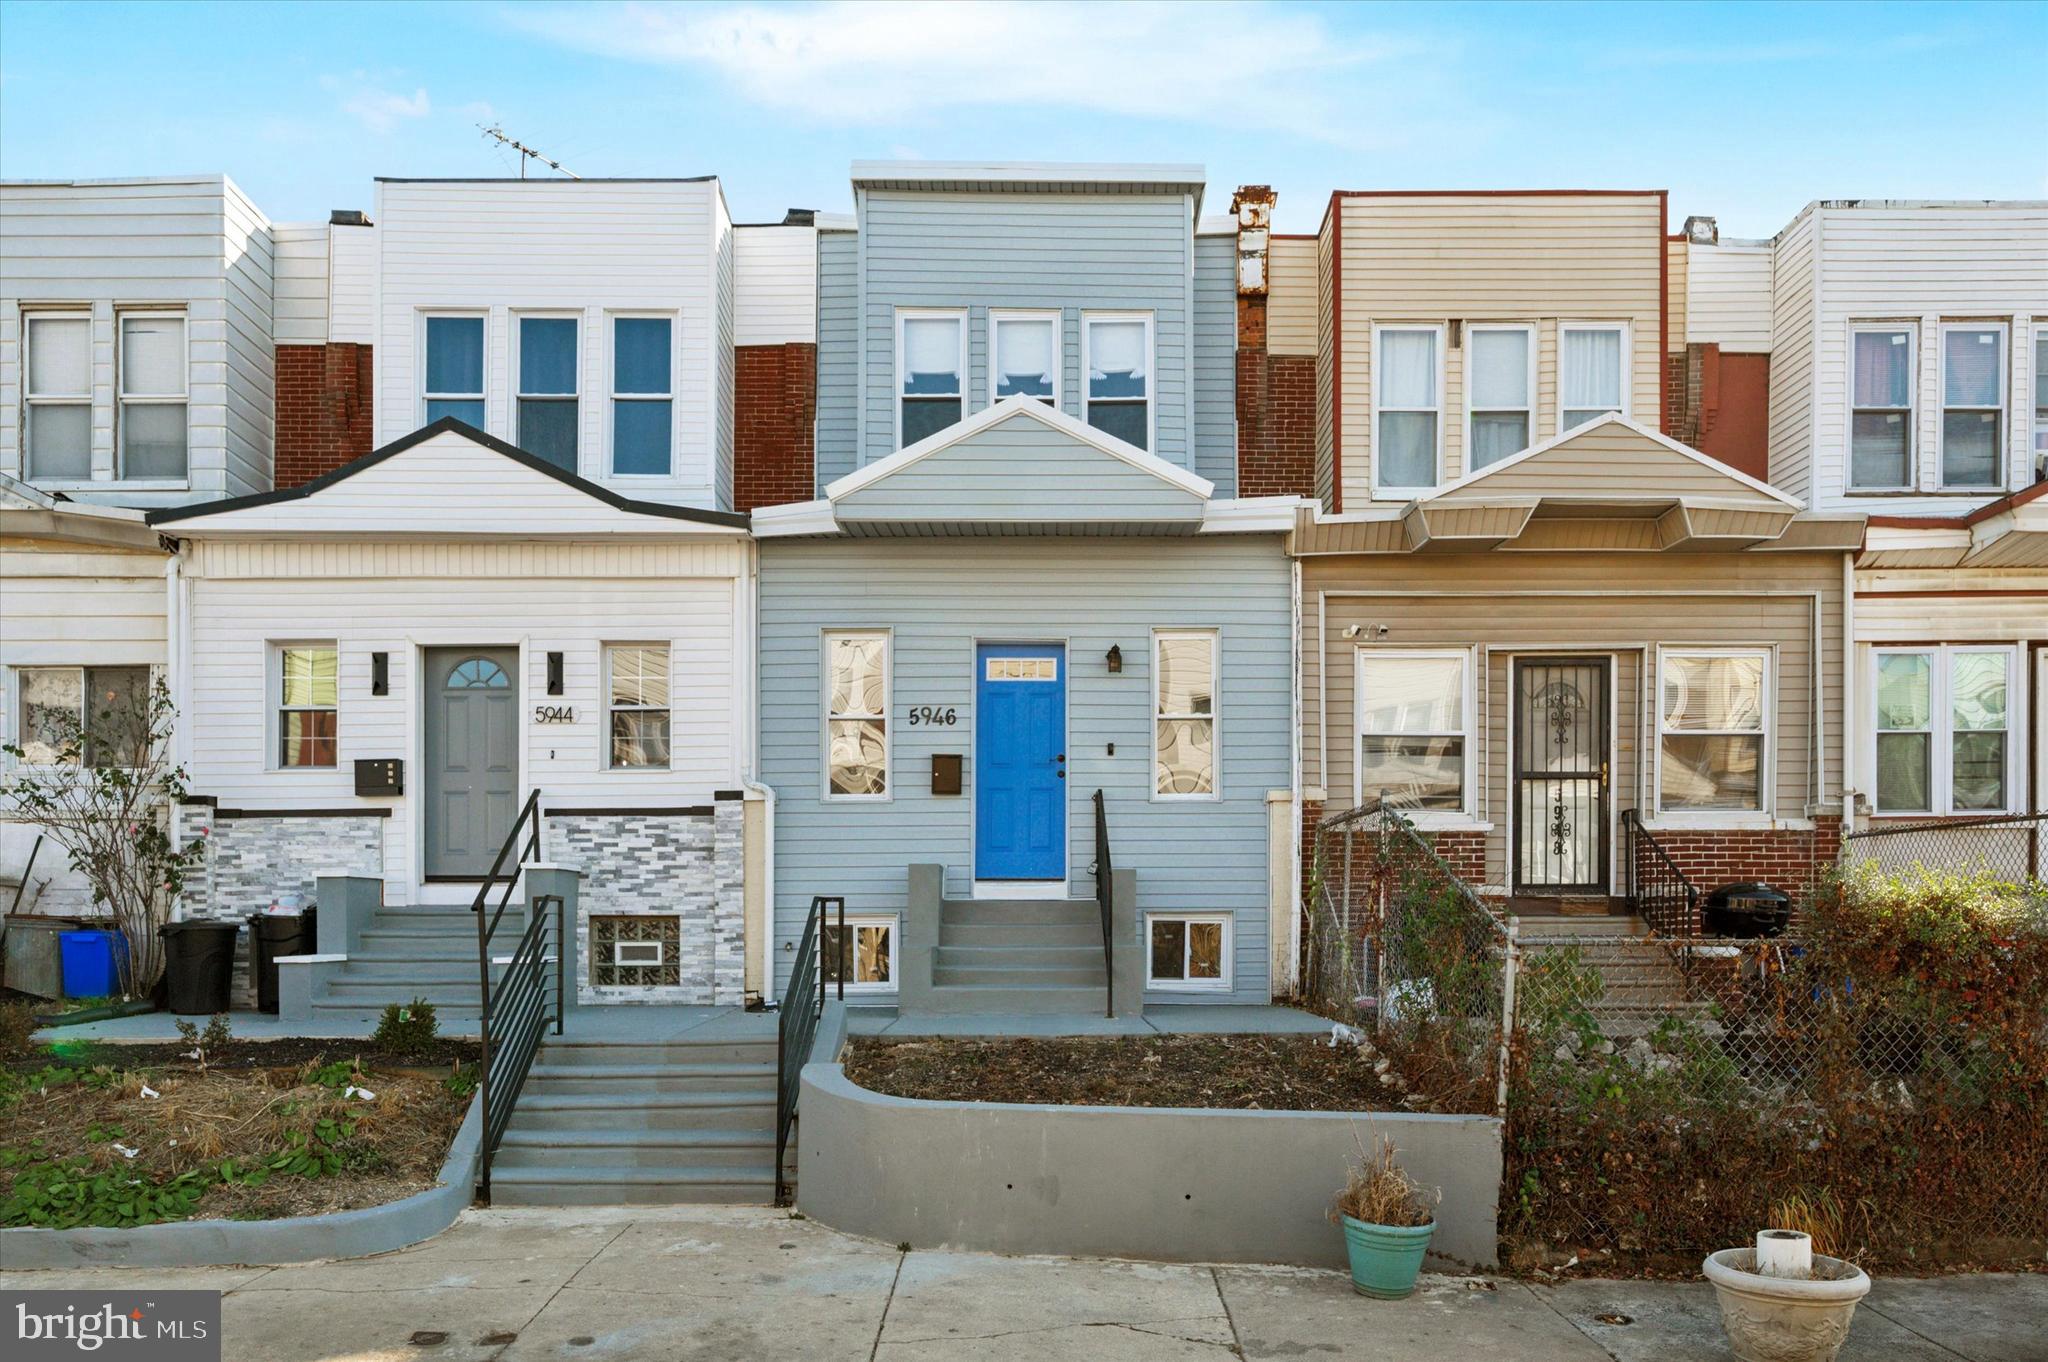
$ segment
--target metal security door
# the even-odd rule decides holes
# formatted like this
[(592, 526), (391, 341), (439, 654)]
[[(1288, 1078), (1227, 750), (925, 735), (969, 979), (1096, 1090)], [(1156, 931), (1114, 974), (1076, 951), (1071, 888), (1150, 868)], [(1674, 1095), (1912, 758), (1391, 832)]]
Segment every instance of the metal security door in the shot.
[(982, 645), (978, 650), (975, 774), (975, 877), (980, 880), (1059, 880), (1066, 874), (1066, 673), (1063, 648), (1057, 645)]
[(425, 778), (425, 872), (428, 879), (479, 879), (487, 876), (518, 812), (516, 649), (430, 649), (424, 658)]
[(1602, 658), (1516, 658), (1514, 662), (1515, 723), (1512, 735), (1515, 809), (1515, 891), (1539, 893), (1605, 893), (1608, 889), (1608, 784), (1610, 753), (1610, 660)]

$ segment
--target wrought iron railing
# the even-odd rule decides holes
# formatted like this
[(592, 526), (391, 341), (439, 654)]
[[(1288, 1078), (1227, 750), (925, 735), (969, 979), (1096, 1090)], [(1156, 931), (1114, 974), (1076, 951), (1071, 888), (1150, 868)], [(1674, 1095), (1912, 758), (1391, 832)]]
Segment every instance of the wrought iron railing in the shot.
[(1877, 825), (1844, 836), (1840, 859), (1845, 867), (1873, 861), (1888, 872), (1907, 869), (1917, 864), (1930, 870), (1983, 871), (2016, 884), (2039, 884), (2048, 879), (2048, 812), (2018, 815)]
[(1641, 820), (1638, 810), (1628, 809), (1621, 816), (1625, 852), (1624, 865), (1629, 906), (1655, 934), (1672, 945), (1682, 969), (1691, 969), (1693, 944), (1701, 935), (1700, 894)]
[(480, 1023), (485, 1053), (479, 1069), (484, 1111), (484, 1133), (480, 1181), (480, 1198), (489, 1202), (491, 1165), (546, 1028), (560, 1036), (563, 1028), (566, 948), (566, 900), (561, 894), (535, 897), (528, 923), (494, 987), (489, 990)]
[(827, 976), (821, 964), (824, 955), (827, 907), (836, 909), (833, 975), (840, 1001), (844, 999), (845, 977), (851, 967), (853, 948), (845, 929), (845, 901), (843, 896), (814, 896), (792, 960), (789, 978), (780, 1002), (778, 1019), (776, 1149), (775, 1160), (776, 1204), (788, 1205), (791, 1190), (786, 1177), (785, 1164), (790, 1133), (796, 1118), (803, 1066), (808, 1062), (825, 1003)]
[[(489, 1194), (489, 1166), (495, 1140), (488, 1127), (495, 1110), (507, 1121), (526, 1069), (522, 1064), (511, 1092), (501, 1095), (493, 1093), (493, 991), (491, 945), (518, 886), (522, 863), (539, 858), (540, 838), (539, 789), (531, 792), (497, 854), (471, 905), (476, 920), (480, 1023), (479, 1086), (487, 1124), (480, 1194), (487, 1202)], [(494, 910), (487, 912), (493, 887), (503, 886)]]
[(1093, 794), (1095, 845), (1095, 858), (1093, 868), (1102, 932), (1105, 986), (1105, 1017), (1114, 1018), (1114, 964), (1112, 948), (1113, 884), (1113, 864), (1108, 834), (1104, 792), (1100, 788)]

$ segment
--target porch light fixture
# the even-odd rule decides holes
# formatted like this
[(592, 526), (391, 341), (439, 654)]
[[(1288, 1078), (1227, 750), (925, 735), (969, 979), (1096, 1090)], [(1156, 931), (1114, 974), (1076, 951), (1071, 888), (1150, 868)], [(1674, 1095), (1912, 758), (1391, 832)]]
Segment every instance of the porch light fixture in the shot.
[(1106, 655), (1107, 671), (1111, 674), (1121, 674), (1123, 666), (1123, 660), (1120, 646), (1112, 644)]
[(372, 652), (371, 657), (371, 694), (378, 697), (387, 696), (389, 692), (389, 654), (385, 652)]
[(564, 652), (550, 650), (547, 654), (546, 667), (546, 693), (550, 696), (561, 696), (564, 692)]

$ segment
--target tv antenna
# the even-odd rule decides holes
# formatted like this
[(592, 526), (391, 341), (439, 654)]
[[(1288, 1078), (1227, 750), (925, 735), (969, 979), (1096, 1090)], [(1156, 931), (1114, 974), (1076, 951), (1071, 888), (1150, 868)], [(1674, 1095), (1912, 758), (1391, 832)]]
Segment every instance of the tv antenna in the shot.
[(489, 125), (477, 124), (484, 138), (490, 139), (519, 153), (520, 179), (526, 179), (527, 160), (537, 160), (571, 179), (581, 179), (575, 173), (568, 170), (556, 161), (504, 133), (501, 126), (496, 124)]

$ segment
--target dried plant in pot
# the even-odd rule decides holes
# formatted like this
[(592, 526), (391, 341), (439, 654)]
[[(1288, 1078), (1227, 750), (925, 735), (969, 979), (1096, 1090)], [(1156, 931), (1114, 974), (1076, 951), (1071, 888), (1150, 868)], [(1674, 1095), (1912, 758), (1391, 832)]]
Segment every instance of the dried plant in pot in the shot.
[(1352, 1165), (1330, 1216), (1344, 1231), (1354, 1288), (1359, 1294), (1382, 1299), (1397, 1299), (1412, 1294), (1435, 1224), (1434, 1208), (1442, 1193), (1418, 1186), (1396, 1162), (1394, 1144), (1381, 1136), (1370, 1153), (1360, 1141), (1357, 1162)]

